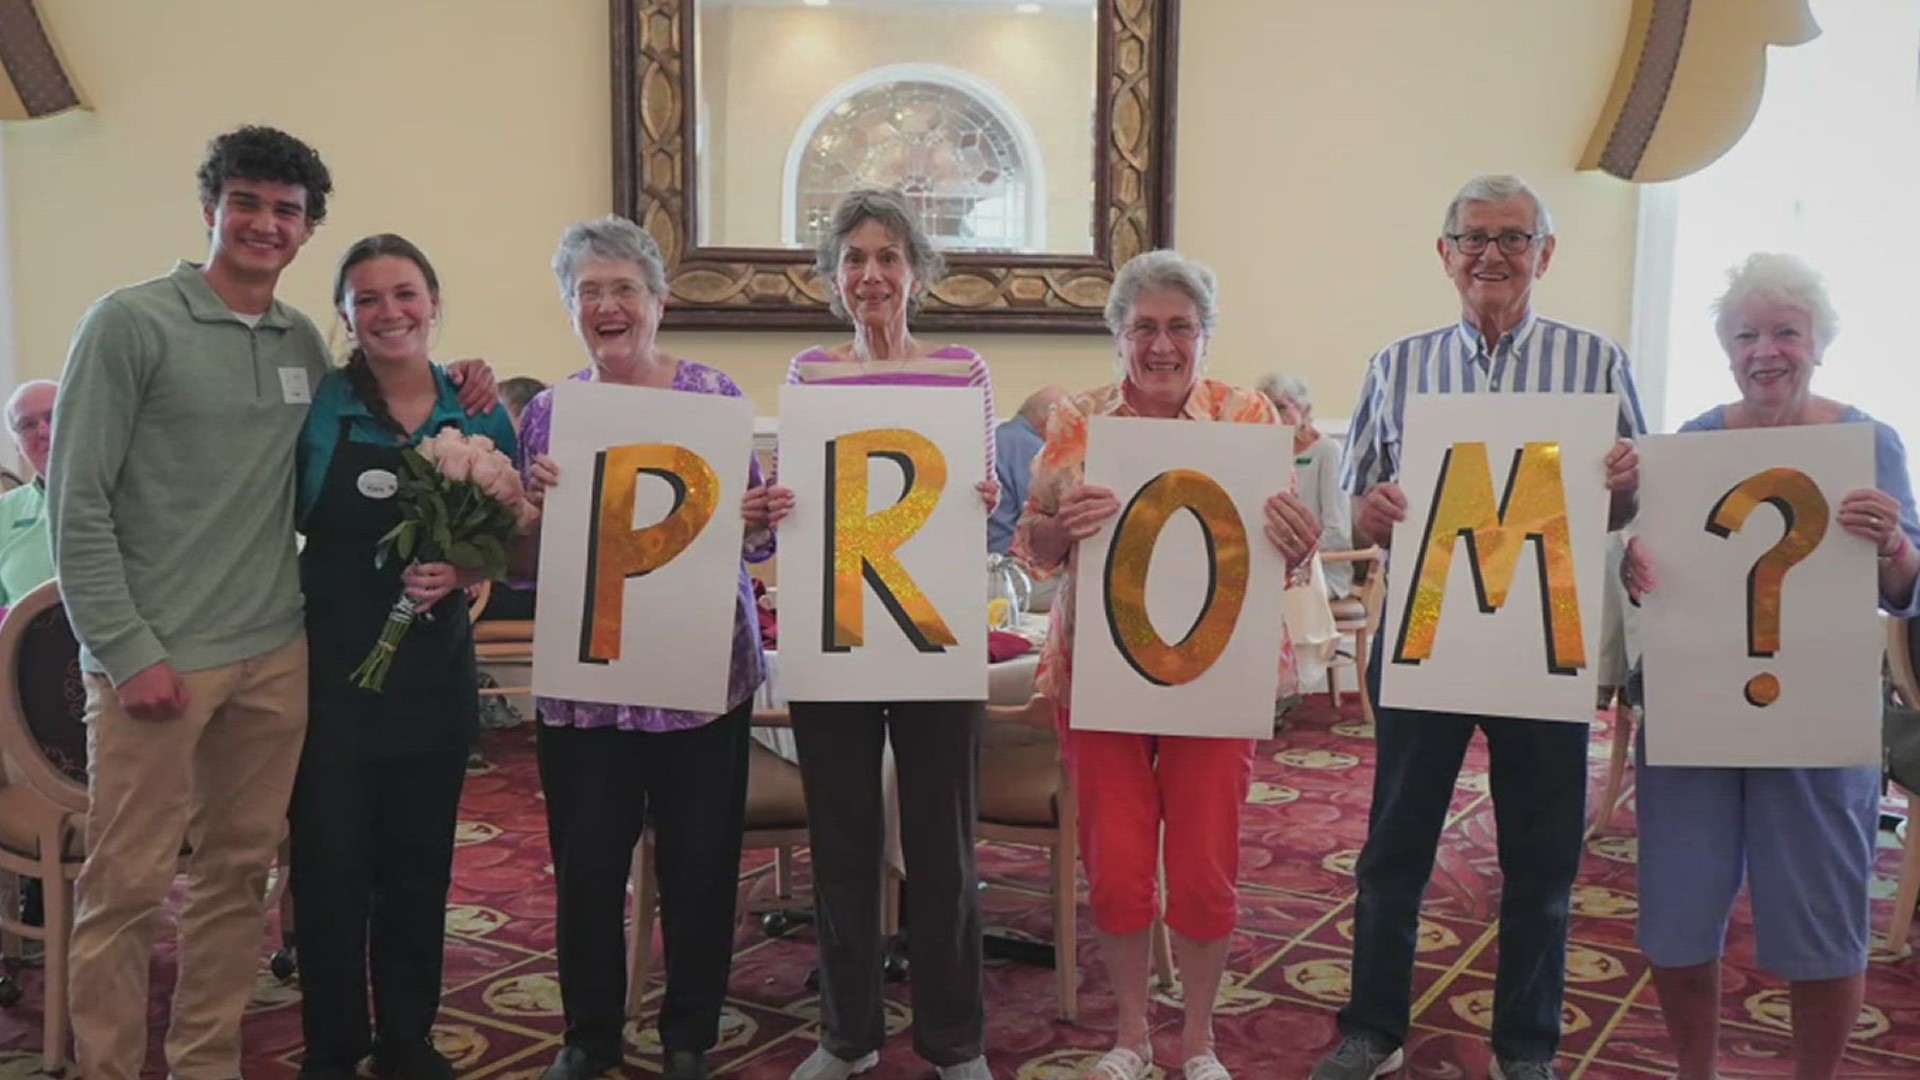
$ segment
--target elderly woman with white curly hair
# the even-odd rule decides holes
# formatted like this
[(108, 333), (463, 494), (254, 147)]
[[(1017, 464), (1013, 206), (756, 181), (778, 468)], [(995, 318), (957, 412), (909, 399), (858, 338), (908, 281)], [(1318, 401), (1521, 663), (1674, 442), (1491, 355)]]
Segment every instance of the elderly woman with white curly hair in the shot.
[[(1640, 947), (1651, 964), (1661, 1009), (1675, 1046), (1681, 1080), (1710, 1080), (1716, 1073), (1724, 932), (1744, 875), (1750, 883), (1758, 962), (1789, 982), (1796, 1078), (1803, 1080), (1836, 1076), (1864, 996), (1869, 934), (1869, 903), (1881, 776), (1878, 766), (1827, 768), (1708, 768), (1647, 765), (1641, 744), (1638, 767)], [(1875, 433), (1876, 485), (1846, 493), (1835, 516), (1842, 529), (1872, 542), (1878, 550), (1878, 592), (1883, 610), (1906, 618), (1920, 611), (1920, 533), (1903, 446), (1894, 430), (1851, 405), (1813, 394), (1809, 384), (1838, 326), (1819, 274), (1790, 255), (1754, 254), (1732, 272), (1727, 290), (1716, 303), (1717, 329), (1741, 398), (1687, 421), (1682, 432), (1869, 422)], [(1634, 598), (1654, 590), (1657, 554), (1630, 540), (1622, 570)], [(1649, 722), (1658, 723), (1658, 702), (1649, 702)]]
[[(1158, 886), (1163, 858), (1168, 886), (1164, 911), (1183, 978), (1185, 1011), (1180, 1050), (1185, 1080), (1231, 1080), (1213, 1049), (1212, 1012), (1236, 918), (1241, 810), (1251, 783), (1253, 740), (1148, 735), (1072, 729), (1069, 719), (1075, 610), (1070, 580), (1060, 587), (1036, 678), (1037, 689), (1058, 704), (1057, 728), (1077, 793), (1079, 841), (1090, 885), (1090, 904), (1117, 1001), (1117, 1042), (1085, 1075), (1091, 1080), (1141, 1080), (1153, 1067), (1147, 1011), (1150, 929), (1161, 908)], [(1034, 463), (1030, 494), (1015, 536), (1014, 551), (1040, 574), (1076, 573), (1078, 544), (1099, 532), (1121, 509), (1114, 491), (1084, 482), (1090, 416), (1131, 416), (1206, 422), (1277, 424), (1275, 407), (1260, 393), (1203, 377), (1201, 364), (1219, 316), (1213, 272), (1171, 251), (1152, 251), (1130, 261), (1115, 277), (1105, 315), (1116, 338), (1121, 381), (1066, 398), (1050, 414), (1044, 447)], [(1273, 494), (1265, 504), (1265, 536), (1286, 558), (1290, 579), (1298, 579), (1321, 537), (1320, 523), (1290, 488)], [(1293, 653), (1285, 640), (1277, 664), (1284, 691), (1294, 683)]]
[[(667, 985), (658, 1021), (665, 1080), (706, 1080), (705, 1052), (715, 1047), (730, 973), (746, 787), (750, 717), (755, 691), (766, 678), (757, 611), (745, 562), (766, 560), (774, 551), (769, 522), (786, 498), (761, 483), (758, 463), (749, 452), (738, 464), (750, 477), (742, 505), (745, 527), (737, 584), (726, 711), (722, 715), (538, 697), (537, 753), (557, 892), (557, 958), (565, 1027), (565, 1043), (541, 1080), (590, 1080), (622, 1061), (627, 983), (623, 921), (631, 859), (647, 822), (654, 828)], [(554, 277), (589, 362), (573, 379), (739, 398), (739, 386), (717, 369), (668, 353), (656, 339), (669, 290), (661, 253), (651, 236), (630, 220), (612, 215), (566, 227), (553, 260)], [(554, 396), (550, 389), (535, 396), (522, 412), (520, 433), (529, 495), (539, 501), (561, 477), (550, 457)], [(531, 574), (537, 562), (537, 536), (515, 554), (516, 571)]]

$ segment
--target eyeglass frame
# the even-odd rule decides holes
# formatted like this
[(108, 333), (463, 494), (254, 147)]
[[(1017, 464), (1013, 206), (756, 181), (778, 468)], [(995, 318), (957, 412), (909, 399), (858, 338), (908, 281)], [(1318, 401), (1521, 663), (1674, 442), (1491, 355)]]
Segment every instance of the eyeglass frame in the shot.
[[(1520, 230), (1502, 230), (1499, 234), (1490, 235), (1481, 230), (1471, 232), (1446, 234), (1446, 239), (1462, 254), (1474, 256), (1483, 255), (1489, 246), (1496, 248), (1502, 254), (1509, 257), (1520, 255), (1551, 236), (1551, 232), (1528, 232)], [(1523, 237), (1521, 245), (1509, 251), (1505, 242), (1506, 237)], [(1482, 241), (1475, 250), (1470, 249), (1461, 241), (1481, 236)]]
[(1155, 324), (1130, 324), (1121, 330), (1121, 337), (1134, 344), (1150, 344), (1164, 333), (1170, 340), (1183, 343), (1195, 341), (1204, 335), (1205, 329), (1197, 323), (1169, 323), (1165, 325)]

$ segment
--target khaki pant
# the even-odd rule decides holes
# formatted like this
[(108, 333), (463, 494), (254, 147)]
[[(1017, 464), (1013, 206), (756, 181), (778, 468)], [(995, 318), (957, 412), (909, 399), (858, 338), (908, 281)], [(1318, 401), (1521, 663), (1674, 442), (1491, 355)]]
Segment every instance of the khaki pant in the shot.
[(240, 1027), (259, 963), (268, 873), (286, 829), (286, 814), (307, 723), (307, 654), (304, 634), (286, 646), (236, 664), (183, 674), (191, 700), (185, 714), (171, 721), (144, 721), (128, 717), (108, 680), (87, 675), (90, 801), (87, 820), (88, 859), (77, 882), (78, 911), (72, 939), (71, 1010), (78, 1062), (86, 1080), (137, 1080), (145, 1063), (150, 959), (158, 914), (182, 860), (183, 842), (192, 849), (184, 864), (190, 883), (179, 921), (178, 978), (164, 1050), (173, 1080), (230, 1080), (240, 1077)]

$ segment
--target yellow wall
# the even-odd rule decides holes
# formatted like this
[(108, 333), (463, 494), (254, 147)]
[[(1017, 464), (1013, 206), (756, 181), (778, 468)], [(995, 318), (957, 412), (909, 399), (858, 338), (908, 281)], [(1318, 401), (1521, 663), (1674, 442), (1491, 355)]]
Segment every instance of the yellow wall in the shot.
[[(349, 241), (372, 230), (404, 231), (439, 263), (448, 301), (442, 356), (485, 355), (502, 374), (563, 375), (581, 362), (546, 265), (564, 222), (609, 209), (610, 161), (605, 0), (38, 0), (95, 111), (3, 126), (21, 376), (56, 374), (75, 320), (96, 295), (205, 252), (192, 177), (207, 136), (242, 121), (276, 122), (321, 147), (339, 183), (333, 215), (288, 276), (282, 293), (329, 324), (326, 293), (334, 259)], [(1628, 329), (1635, 215), (1628, 184), (1571, 169), (1604, 102), (1626, 27), (1627, 4), (1486, 0), (1381, 5), (1290, 0), (1186, 0), (1180, 40), (1178, 246), (1221, 272), (1224, 319), (1212, 356), (1214, 374), (1241, 381), (1285, 365), (1307, 376), (1329, 418), (1348, 411), (1365, 356), (1385, 339), (1453, 317), (1453, 297), (1431, 250), (1440, 212), (1456, 186), (1475, 171), (1514, 170), (1530, 177), (1555, 206), (1563, 239), (1541, 302), (1556, 314), (1623, 337)], [(1003, 413), (1044, 381), (1086, 385), (1110, 377), (1112, 348), (1104, 337), (1001, 335), (971, 339), (991, 360)], [(669, 348), (727, 368), (770, 413), (786, 359), (821, 334), (676, 332), (662, 337)]]
[(994, 9), (913, 8), (896, 14), (870, 8), (728, 7), (701, 12), (699, 41), (702, 105), (709, 128), (706, 163), (711, 163), (703, 244), (736, 247), (780, 247), (785, 166), (790, 147), (813, 108), (848, 80), (881, 65), (910, 62), (936, 65), (973, 75), (1000, 91), (1029, 126), (1045, 169), (1047, 241), (1039, 251), (1091, 252), (1092, 145), (1088, 135), (1093, 116), (1097, 26), (1090, 8), (1051, 8), (1052, 15), (1022, 16), (1005, 7)]

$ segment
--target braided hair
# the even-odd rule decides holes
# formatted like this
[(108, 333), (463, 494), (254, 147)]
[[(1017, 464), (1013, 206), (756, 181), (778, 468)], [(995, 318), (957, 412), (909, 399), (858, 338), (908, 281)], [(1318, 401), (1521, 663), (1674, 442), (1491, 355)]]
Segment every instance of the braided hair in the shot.
[[(368, 236), (352, 244), (342, 257), (335, 276), (333, 295), (343, 314), (347, 305), (348, 275), (354, 267), (378, 257), (389, 256), (404, 258), (414, 263), (421, 272), (430, 294), (437, 302), (440, 291), (439, 280), (433, 266), (418, 246), (397, 234), (383, 233)], [(380, 427), (395, 434), (397, 439), (404, 441), (409, 433), (392, 415), (363, 348), (356, 343), (345, 357), (344, 370), (354, 397), (369, 413)]]

